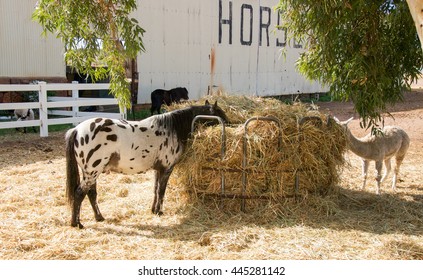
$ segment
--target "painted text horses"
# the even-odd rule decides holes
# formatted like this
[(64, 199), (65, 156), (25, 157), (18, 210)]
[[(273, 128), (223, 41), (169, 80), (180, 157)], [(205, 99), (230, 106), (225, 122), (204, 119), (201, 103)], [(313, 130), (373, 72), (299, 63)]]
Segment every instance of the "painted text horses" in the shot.
[[(97, 202), (96, 180), (102, 172), (112, 171), (127, 174), (135, 174), (144, 172), (151, 169), (155, 169), (154, 198), (152, 209), (153, 214), (161, 215), (163, 200), (168, 180), (174, 166), (182, 154), (191, 130), (191, 123), (196, 115), (213, 115), (218, 116), (227, 121), (225, 114), (216, 104), (211, 105), (206, 101), (205, 106), (193, 106), (160, 115), (156, 115), (137, 122), (133, 122), (103, 118), (91, 119), (83, 122), (66, 133), (67, 185), (66, 190), (68, 201), (72, 209), (71, 226), (83, 228), (80, 219), (80, 210), (82, 202), (87, 194), (97, 221), (103, 221), (104, 219), (99, 209)], [(78, 165), (82, 172), (82, 181), (79, 176)]]

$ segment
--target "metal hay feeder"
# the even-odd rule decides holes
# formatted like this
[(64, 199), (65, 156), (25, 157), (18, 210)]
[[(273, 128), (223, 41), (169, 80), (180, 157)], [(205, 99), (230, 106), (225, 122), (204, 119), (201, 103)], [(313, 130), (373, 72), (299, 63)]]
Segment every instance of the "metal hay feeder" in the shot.
[[(262, 117), (258, 116), (249, 118), (243, 125), (244, 127), (243, 139), (242, 170), (220, 168), (220, 169), (205, 168), (203, 169), (214, 171), (219, 171), (220, 177), (220, 193), (199, 192), (204, 195), (211, 197), (217, 197), (220, 199), (219, 208), (223, 209), (223, 203), (224, 199), (240, 199), (241, 206), (240, 207), (241, 211), (245, 211), (246, 207), (246, 199), (270, 199), (270, 197), (263, 195), (247, 195), (246, 193), (248, 181), (247, 150), (248, 125), (252, 122), (257, 121), (272, 122), (276, 123), (279, 129), (278, 134), (279, 132), (278, 148), (280, 151), (282, 144), (282, 126), (280, 120), (273, 116)], [(226, 149), (226, 127), (224, 122), (220, 117), (214, 116), (200, 115), (195, 117), (192, 123), (191, 128), (192, 134), (195, 129), (195, 123), (199, 120), (217, 120), (221, 127), (221, 154), (220, 154), (222, 161), (225, 157)], [(241, 183), (241, 193), (226, 193), (225, 188), (225, 172), (242, 172)], [(323, 123), (320, 117), (314, 116), (308, 116), (298, 120), (298, 149), (301, 149), (301, 143), (306, 140), (302, 135), (302, 129), (304, 124), (308, 122), (313, 122), (316, 126), (322, 127)], [(299, 197), (299, 188), (300, 174), (303, 170), (299, 168), (294, 170), (274, 170), (277, 172), (290, 172), (295, 173), (294, 191), (294, 195), (284, 195), (285, 198)]]

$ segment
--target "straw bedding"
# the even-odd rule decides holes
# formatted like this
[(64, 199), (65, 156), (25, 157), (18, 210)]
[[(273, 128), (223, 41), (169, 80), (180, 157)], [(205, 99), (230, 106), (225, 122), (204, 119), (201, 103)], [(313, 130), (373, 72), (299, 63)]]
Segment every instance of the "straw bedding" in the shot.
[[(345, 155), (348, 166), (342, 170), (339, 181), (339, 193), (325, 196), (309, 195), (306, 200), (297, 201), (285, 199), (278, 204), (264, 200), (247, 200), (246, 213), (239, 211), (239, 200), (224, 200), (223, 211), (209, 206), (213, 200), (206, 199), (193, 203), (186, 203), (183, 188), (193, 189), (170, 181), (164, 203), (165, 215), (159, 217), (151, 213), (151, 204), (153, 197), (154, 171), (145, 174), (127, 175), (113, 173), (101, 175), (98, 181), (99, 206), (106, 219), (102, 224), (95, 221), (88, 199), (84, 200), (82, 213), (85, 229), (81, 230), (70, 227), (70, 213), (64, 194), (65, 175), (64, 132), (52, 133), (45, 139), (34, 133), (23, 134), (12, 131), (9, 135), (0, 136), (0, 260), (11, 260), (75, 259), (84, 260), (157, 260), (169, 259), (200, 260), (302, 260), (423, 260), (423, 176), (421, 170), (423, 165), (422, 109), (394, 112), (395, 120), (389, 119), (389, 125), (394, 124), (407, 128), (412, 144), (402, 166), (397, 191), (393, 192), (386, 181), (381, 195), (375, 195), (375, 183), (369, 184), (365, 191), (361, 191), (361, 159), (350, 152)], [(331, 107), (331, 112), (339, 117), (340, 112), (346, 112), (342, 119), (350, 117), (344, 104), (329, 103), (324, 105)], [(368, 133), (359, 129), (359, 120), (353, 120), (350, 127), (355, 135), (360, 136)], [(304, 188), (306, 176), (302, 175), (300, 189)], [(225, 100), (219, 99), (219, 104), (223, 104)], [(173, 174), (172, 181), (179, 178)], [(338, 105), (342, 108), (334, 111)], [(251, 206), (260, 203), (259, 207)]]
[[(226, 139), (226, 153), (221, 158), (222, 136), (221, 126), (205, 127), (196, 130), (183, 158), (174, 171), (179, 185), (184, 186), (193, 199), (197, 199), (205, 194), (211, 194), (216, 196), (221, 193), (221, 173), (225, 178), (224, 191), (225, 195), (242, 195), (242, 173), (246, 172), (246, 185), (244, 195), (255, 198), (259, 197), (277, 201), (284, 197), (290, 197), (294, 195), (305, 197), (311, 193), (327, 193), (335, 190), (339, 177), (339, 169), (345, 164), (343, 155), (346, 150), (346, 141), (343, 133), (339, 126), (335, 125), (328, 116), (316, 110), (312, 110), (306, 105), (302, 103), (286, 104), (278, 100), (270, 98), (260, 98), (241, 96), (208, 96), (209, 101), (218, 101), (218, 105), (225, 111), (231, 124), (225, 129)], [(247, 119), (258, 116), (267, 117), (271, 116), (280, 121), (280, 128), (277, 122), (260, 120), (250, 122), (245, 135), (246, 151), (244, 156), (243, 148), (244, 138), (244, 124)], [(295, 173), (299, 174), (299, 190), (295, 191)], [(187, 105), (186, 103), (172, 106), (168, 109), (173, 110)], [(303, 117), (311, 117), (311, 120), (298, 125)], [(204, 100), (200, 100), (195, 104), (204, 104)], [(246, 164), (243, 166), (244, 157)]]

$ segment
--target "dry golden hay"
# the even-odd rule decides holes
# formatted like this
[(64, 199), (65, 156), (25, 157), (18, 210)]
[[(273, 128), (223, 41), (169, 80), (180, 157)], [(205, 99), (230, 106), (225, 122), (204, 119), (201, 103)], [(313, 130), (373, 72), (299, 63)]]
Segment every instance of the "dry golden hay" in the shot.
[[(246, 173), (246, 182), (244, 195), (251, 197), (264, 197), (276, 201), (283, 197), (293, 196), (295, 192), (295, 174), (299, 173), (299, 187), (297, 195), (305, 196), (311, 193), (327, 193), (336, 189), (340, 167), (345, 163), (343, 155), (346, 150), (345, 136), (340, 127), (329, 121), (327, 116), (318, 111), (309, 110), (307, 106), (301, 103), (296, 103), (289, 105), (272, 98), (263, 98), (223, 95), (225, 96), (206, 96), (210, 102), (218, 101), (218, 104), (226, 113), (231, 125), (226, 128), (226, 151), (222, 159), (221, 154), (221, 127), (217, 126), (198, 129), (194, 134), (181, 161), (175, 168), (178, 184), (185, 186), (187, 193), (194, 194), (190, 196), (196, 199), (204, 194), (211, 194), (217, 196), (221, 193), (221, 175), (224, 174), (224, 194), (237, 195), (242, 194), (242, 175)], [(280, 123), (280, 130), (277, 123), (272, 121), (253, 121), (249, 123), (245, 137), (246, 149), (244, 157), (244, 124), (247, 119), (257, 116), (274, 116)], [(172, 106), (167, 109), (171, 110), (187, 106), (187, 103)], [(309, 121), (299, 125), (300, 120), (305, 117), (311, 117)], [(204, 104), (204, 98), (194, 103), (188, 103), (193, 105)], [(246, 163), (244, 168), (243, 163), (244, 158)]]

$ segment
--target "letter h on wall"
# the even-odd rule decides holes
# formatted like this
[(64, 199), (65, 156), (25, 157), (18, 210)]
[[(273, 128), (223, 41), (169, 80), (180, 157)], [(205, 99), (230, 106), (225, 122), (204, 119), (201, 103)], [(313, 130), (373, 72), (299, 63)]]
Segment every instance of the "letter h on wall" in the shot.
[(222, 41), (222, 36), (223, 30), (222, 32), (223, 24), (228, 24), (229, 26), (229, 44), (232, 44), (232, 27), (233, 23), (232, 10), (232, 1), (229, 1), (229, 19), (223, 19), (222, 10), (222, 0), (219, 0), (219, 45)]

